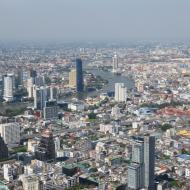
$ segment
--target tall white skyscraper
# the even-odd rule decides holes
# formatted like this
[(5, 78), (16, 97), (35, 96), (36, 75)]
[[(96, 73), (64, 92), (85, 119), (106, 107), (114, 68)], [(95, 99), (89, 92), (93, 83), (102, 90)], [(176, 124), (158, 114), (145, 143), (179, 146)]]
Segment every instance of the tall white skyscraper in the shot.
[(12, 74), (7, 74), (4, 78), (4, 92), (3, 99), (7, 102), (9, 102), (13, 101), (14, 97), (13, 91), (14, 89), (14, 75)]
[(29, 98), (33, 98), (34, 96), (33, 92), (34, 78), (31, 77), (27, 79), (27, 88), (28, 96)]
[(112, 64), (113, 64), (112, 68), (112, 72), (115, 73), (118, 71), (118, 57), (116, 53), (115, 53), (112, 59)]
[(126, 102), (127, 96), (127, 88), (126, 88), (124, 83), (115, 83), (115, 101), (120, 102)]

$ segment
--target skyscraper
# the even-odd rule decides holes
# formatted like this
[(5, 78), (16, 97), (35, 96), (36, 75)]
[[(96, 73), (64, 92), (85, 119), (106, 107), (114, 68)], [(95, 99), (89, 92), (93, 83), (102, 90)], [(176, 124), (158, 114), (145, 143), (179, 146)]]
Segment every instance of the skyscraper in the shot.
[(4, 94), (3, 98), (6, 102), (10, 102), (13, 101), (14, 97), (13, 98), (14, 83), (14, 76), (11, 74), (7, 74), (4, 78)]
[(131, 190), (138, 190), (145, 187), (148, 190), (153, 190), (155, 189), (154, 184), (154, 171), (155, 163), (154, 165), (155, 153), (155, 136), (145, 135), (144, 138), (138, 138), (140, 139), (134, 141), (132, 147), (132, 162), (128, 167), (128, 189)]
[(126, 88), (124, 83), (115, 83), (115, 101), (120, 102), (126, 102), (127, 96), (127, 88)]
[(145, 184), (145, 188), (147, 188), (149, 190), (153, 190), (155, 189), (154, 184), (154, 175), (155, 159), (155, 138), (154, 136), (146, 135), (144, 137), (144, 166), (145, 170), (144, 173), (145, 181), (144, 179)]
[(118, 57), (116, 53), (115, 53), (112, 59), (112, 64), (113, 64), (112, 68), (112, 72), (115, 73), (118, 71)]
[(50, 86), (50, 100), (57, 100), (58, 96), (58, 91), (56, 87)]
[(128, 167), (128, 189), (137, 190), (143, 187), (144, 187), (144, 144), (143, 140), (139, 140), (141, 139), (134, 141), (132, 147), (132, 162)]
[(77, 92), (83, 92), (84, 88), (83, 76), (82, 61), (79, 57), (77, 60), (76, 58), (76, 88)]
[(70, 71), (69, 74), (69, 87), (74, 88), (76, 87), (76, 69), (74, 69)]
[(143, 187), (143, 183), (142, 185), (143, 182), (142, 179), (143, 171), (141, 165), (136, 163), (131, 163), (128, 167), (128, 190), (138, 190), (142, 188)]
[(34, 78), (31, 77), (27, 79), (27, 88), (28, 96), (29, 98), (33, 98), (34, 94), (33, 92)]
[(46, 87), (42, 87), (38, 88), (39, 87), (34, 86), (34, 91), (33, 89), (34, 97), (34, 107), (35, 109), (39, 109), (43, 110), (44, 106), (45, 108), (45, 103), (48, 99), (48, 90), (50, 90)]
[(132, 148), (132, 162), (138, 163), (140, 164), (144, 163), (144, 145), (143, 141), (137, 141), (133, 143)]

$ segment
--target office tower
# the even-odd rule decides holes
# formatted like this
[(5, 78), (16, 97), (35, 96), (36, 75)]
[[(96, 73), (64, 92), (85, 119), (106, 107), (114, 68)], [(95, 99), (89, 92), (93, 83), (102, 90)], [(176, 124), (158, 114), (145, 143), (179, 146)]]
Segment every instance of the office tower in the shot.
[(52, 132), (48, 129), (46, 129), (42, 134), (40, 142), (35, 153), (36, 159), (43, 161), (53, 161), (55, 158), (55, 146)]
[(155, 138), (154, 136), (146, 135), (144, 137), (144, 168), (145, 186), (148, 190), (153, 190), (155, 189), (154, 184), (154, 176), (155, 160)]
[(57, 100), (58, 95), (57, 88), (56, 88), (52, 86), (50, 88), (50, 100)]
[(27, 79), (27, 88), (28, 96), (29, 98), (33, 98), (34, 97), (33, 88), (34, 82), (34, 78), (31, 77)]
[(82, 61), (82, 60), (78, 58), (77, 60), (76, 58), (76, 88), (77, 92), (83, 92), (84, 88), (83, 76)]
[(19, 69), (17, 73), (18, 77), (18, 85), (23, 85), (23, 70), (21, 69)]
[(44, 119), (48, 120), (57, 119), (58, 117), (58, 110), (57, 101), (55, 100), (50, 100), (45, 102), (45, 107), (43, 109), (43, 113)]
[(143, 183), (142, 185), (143, 182), (142, 179), (143, 171), (141, 165), (136, 163), (131, 163), (128, 167), (128, 190), (138, 190), (142, 188), (143, 187)]
[(138, 190), (145, 187), (148, 190), (153, 190), (155, 189), (154, 184), (154, 167), (155, 147), (155, 137), (149, 135), (145, 135), (143, 138), (139, 138), (134, 141), (132, 145), (132, 162), (128, 167), (128, 189), (131, 190)]
[(140, 164), (144, 163), (144, 145), (143, 141), (142, 141), (138, 140), (140, 141), (135, 141), (132, 146), (132, 162), (134, 162)]
[(1, 136), (1, 133), (0, 136), (0, 159), (8, 158), (8, 148), (3, 139)]
[(45, 87), (37, 87), (35, 85), (33, 90), (34, 96), (34, 108), (37, 109), (43, 110), (43, 109), (45, 106), (45, 102), (48, 101), (49, 97), (48, 94), (49, 88)]
[(0, 124), (0, 133), (5, 143), (9, 146), (13, 144), (19, 144), (20, 142), (20, 127), (18, 123), (3, 123), (5, 124)]
[(143, 178), (144, 172), (144, 144), (143, 140), (137, 139), (139, 140), (134, 141), (132, 145), (132, 162), (128, 167), (128, 188), (133, 190), (137, 190), (143, 187), (144, 187), (144, 176)]
[(120, 102), (126, 102), (127, 98), (127, 88), (126, 88), (124, 83), (115, 83), (115, 101)]
[(14, 95), (13, 97), (14, 93), (14, 76), (11, 74), (6, 74), (8, 75), (4, 76), (4, 94), (3, 98), (6, 102), (10, 102), (14, 100)]
[(69, 74), (69, 87), (74, 88), (76, 88), (76, 69), (74, 69), (70, 71)]
[(115, 73), (118, 71), (118, 57), (116, 53), (115, 53), (112, 59), (112, 64), (113, 64), (112, 68), (112, 72)]

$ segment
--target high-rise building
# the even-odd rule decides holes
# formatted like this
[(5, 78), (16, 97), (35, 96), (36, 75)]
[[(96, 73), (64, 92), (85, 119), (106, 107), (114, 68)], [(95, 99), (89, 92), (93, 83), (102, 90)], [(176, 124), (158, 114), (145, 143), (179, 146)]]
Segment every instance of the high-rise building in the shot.
[(12, 74), (6, 74), (8, 75), (4, 76), (4, 94), (3, 98), (6, 102), (10, 102), (14, 100), (14, 75)]
[(144, 179), (145, 188), (147, 188), (149, 190), (153, 190), (155, 189), (154, 184), (154, 176), (155, 160), (155, 138), (154, 136), (146, 135), (144, 137), (144, 171), (145, 169), (144, 174), (145, 181)]
[(69, 87), (74, 88), (76, 88), (76, 69), (74, 69), (70, 71), (69, 74)]
[(133, 143), (132, 148), (132, 162), (138, 163), (140, 164), (144, 163), (144, 145), (143, 141), (137, 141)]
[(112, 59), (112, 65), (113, 63), (112, 69), (113, 74), (114, 73), (118, 72), (118, 57), (116, 53), (115, 53)]
[(144, 188), (148, 190), (153, 190), (155, 189), (154, 182), (154, 171), (155, 163), (154, 165), (155, 153), (155, 136), (146, 135), (142, 138), (139, 138), (134, 141), (132, 147), (132, 162), (128, 167), (128, 189), (131, 190), (138, 190), (142, 188)]
[(49, 97), (48, 94), (49, 88), (45, 87), (37, 87), (35, 85), (33, 90), (34, 96), (34, 108), (37, 109), (43, 110), (43, 109), (45, 106), (45, 102), (48, 101)]
[(3, 139), (1, 136), (1, 133), (0, 135), (0, 159), (3, 159), (8, 157), (8, 148)]
[(126, 102), (127, 98), (127, 88), (126, 88), (124, 83), (115, 83), (115, 101), (120, 102)]
[(17, 74), (18, 78), (18, 85), (23, 85), (23, 71), (20, 67), (20, 70), (19, 68)]
[(77, 60), (76, 58), (76, 88), (77, 92), (83, 92), (84, 88), (83, 73), (82, 65), (82, 61), (79, 57)]
[(29, 98), (33, 98), (34, 97), (33, 88), (34, 82), (34, 78), (31, 77), (27, 79), (27, 88), (28, 96)]
[(58, 94), (57, 88), (56, 88), (52, 86), (50, 88), (50, 100), (57, 100)]
[(143, 186), (142, 175), (143, 177), (143, 171), (141, 165), (142, 164), (132, 163), (128, 166), (128, 190), (138, 190), (142, 188)]
[(20, 128), (19, 124), (14, 122), (15, 123), (8, 123), (0, 124), (0, 133), (5, 143), (9, 146), (13, 144), (19, 144), (20, 142)]
[(46, 129), (42, 134), (42, 136), (39, 144), (35, 153), (36, 160), (37, 159), (43, 161), (54, 161), (55, 157), (55, 145), (52, 132), (48, 129)]
[(58, 110), (57, 101), (55, 100), (50, 100), (45, 102), (45, 107), (43, 109), (43, 113), (44, 119), (48, 120), (57, 119), (58, 117)]

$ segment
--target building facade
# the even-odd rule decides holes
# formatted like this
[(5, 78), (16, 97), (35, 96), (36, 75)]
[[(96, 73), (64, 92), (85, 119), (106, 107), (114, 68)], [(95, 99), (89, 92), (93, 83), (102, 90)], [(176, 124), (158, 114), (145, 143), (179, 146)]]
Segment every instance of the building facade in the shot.
[(13, 144), (19, 144), (20, 142), (20, 125), (18, 123), (14, 122), (12, 123), (8, 123), (0, 124), (0, 133), (5, 143), (9, 146)]
[(8, 158), (8, 148), (3, 139), (1, 136), (1, 133), (0, 136), (0, 159)]
[(127, 98), (127, 88), (126, 88), (124, 83), (115, 83), (115, 101), (120, 102), (126, 102)]
[(84, 88), (83, 74), (82, 61), (79, 57), (77, 60), (76, 58), (76, 89), (78, 93), (83, 92)]
[(3, 99), (7, 102), (12, 102), (14, 99), (14, 75), (10, 74), (9, 74), (5, 76), (4, 79), (4, 92)]

